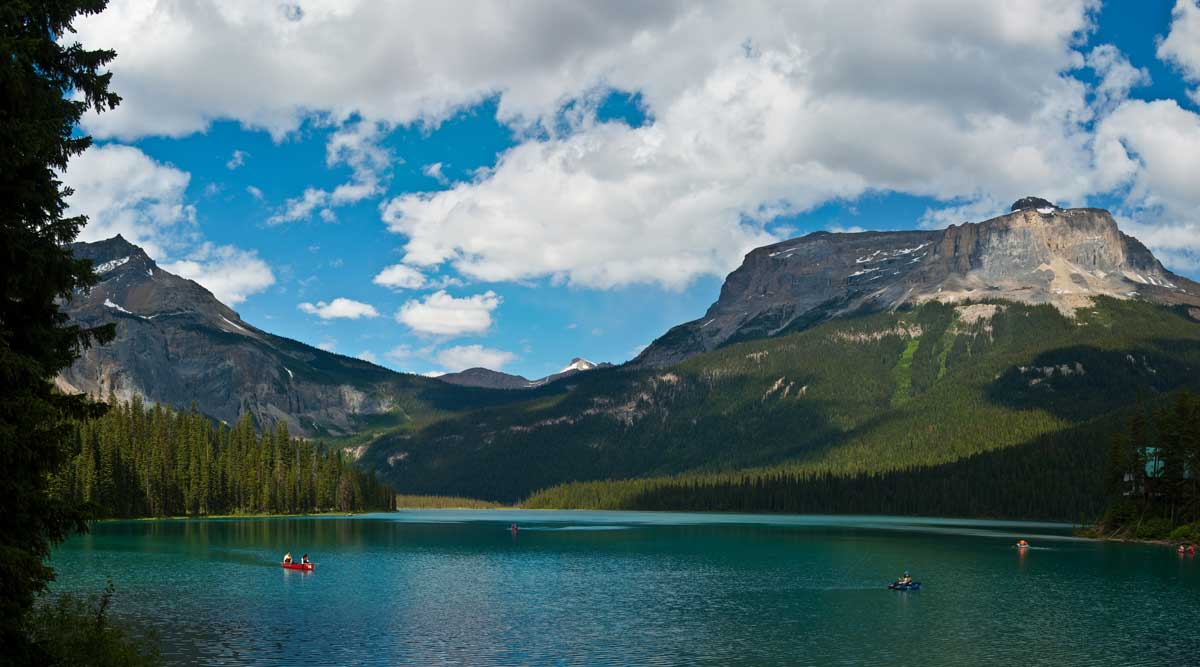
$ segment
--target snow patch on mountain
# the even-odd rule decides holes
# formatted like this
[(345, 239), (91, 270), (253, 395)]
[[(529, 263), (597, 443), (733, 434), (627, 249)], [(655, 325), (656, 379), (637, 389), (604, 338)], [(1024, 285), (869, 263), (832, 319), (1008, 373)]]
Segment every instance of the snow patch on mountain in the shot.
[(100, 274), (107, 273), (123, 265), (129, 261), (131, 257), (129, 255), (121, 258), (105, 262), (99, 265), (94, 269), (95, 273)]

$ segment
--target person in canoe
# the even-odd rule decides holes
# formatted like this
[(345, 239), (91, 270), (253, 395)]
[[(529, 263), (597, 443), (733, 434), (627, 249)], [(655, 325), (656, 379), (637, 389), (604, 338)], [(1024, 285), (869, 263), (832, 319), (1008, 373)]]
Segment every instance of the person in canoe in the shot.
[(307, 565), (311, 563), (310, 562), (309, 557), (305, 553), (302, 557), (301, 564)]
[(1022, 549), (1029, 548), (1030, 544), (1024, 539), (1020, 539), (1016, 544), (1017, 548)]
[(292, 564), (293, 560), (291, 555), (288, 551), (283, 557), (283, 561), (282, 559), (283, 564)]
[(899, 585), (912, 585), (912, 579), (909, 572), (905, 571), (901, 577), (899, 577), (896, 583)]

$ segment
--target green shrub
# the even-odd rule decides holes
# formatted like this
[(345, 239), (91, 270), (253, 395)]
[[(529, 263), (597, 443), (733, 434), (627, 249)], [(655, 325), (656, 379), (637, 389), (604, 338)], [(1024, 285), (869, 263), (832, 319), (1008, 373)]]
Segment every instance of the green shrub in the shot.
[(145, 640), (134, 637), (123, 627), (112, 622), (108, 615), (113, 593), (111, 580), (102, 594), (80, 598), (66, 593), (45, 598), (31, 611), (27, 623), (27, 631), (33, 643), (43, 654), (40, 664), (56, 666), (125, 667), (157, 666), (162, 664), (161, 657), (152, 643), (153, 639)]
[(1144, 519), (1137, 527), (1135, 536), (1139, 539), (1147, 540), (1152, 539), (1166, 539), (1172, 532), (1173, 524), (1170, 519), (1159, 517)]
[(1200, 521), (1180, 526), (1171, 531), (1169, 538), (1172, 542), (1187, 543), (1200, 543)]

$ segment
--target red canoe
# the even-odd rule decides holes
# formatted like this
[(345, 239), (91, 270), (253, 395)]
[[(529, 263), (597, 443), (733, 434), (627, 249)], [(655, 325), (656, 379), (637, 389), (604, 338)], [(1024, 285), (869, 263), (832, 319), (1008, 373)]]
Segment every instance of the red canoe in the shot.
[(281, 563), (282, 567), (286, 569), (300, 570), (307, 571), (311, 571), (315, 568), (313, 563), (304, 564), (300, 563)]

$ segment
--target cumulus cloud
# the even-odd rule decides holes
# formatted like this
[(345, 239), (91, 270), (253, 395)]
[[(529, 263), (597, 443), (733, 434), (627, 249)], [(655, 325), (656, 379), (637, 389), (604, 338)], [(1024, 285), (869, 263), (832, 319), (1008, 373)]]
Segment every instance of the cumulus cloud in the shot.
[(457, 299), (442, 289), (421, 300), (416, 299), (406, 302), (395, 314), (396, 321), (407, 326), (420, 335), (453, 336), (484, 333), (492, 326), (492, 313), (501, 303), (501, 297), (492, 291)]
[(434, 179), (442, 184), (447, 184), (449, 179), (442, 173), (443, 165), (441, 162), (435, 162), (427, 165), (422, 168), (422, 173), (429, 177)]
[(480, 367), (498, 371), (517, 358), (515, 354), (502, 350), (489, 348), (477, 344), (451, 347), (437, 351), (435, 357), (438, 363), (450, 371), (455, 372), (469, 368)]
[(93, 147), (71, 160), (63, 177), (64, 184), (75, 191), (67, 200), (70, 215), (86, 214), (90, 220), (79, 236), (80, 241), (97, 241), (120, 234), (129, 241), (142, 247), (153, 257), (163, 257), (167, 252), (194, 239), (195, 208), (184, 199), (190, 179), (189, 174), (170, 165), (157, 162), (135, 147), (114, 144)]
[(1177, 0), (1172, 13), (1172, 20), (1167, 37), (1158, 44), (1157, 54), (1159, 58), (1176, 66), (1187, 81), (1198, 85), (1189, 93), (1193, 101), (1200, 105), (1200, 3), (1196, 0)]
[(502, 154), (497, 165), (477, 180), (439, 192), (400, 195), (387, 203), (382, 215), (391, 230), (406, 237), (404, 262), (425, 267), (448, 262), (465, 275), (486, 282), (547, 277), (571, 284), (602, 288), (648, 282), (679, 289), (701, 274), (723, 274), (736, 265), (748, 249), (774, 240), (764, 224), (780, 215), (801, 213), (833, 199), (851, 199), (872, 190), (895, 190), (944, 199), (977, 198), (982, 193), (1009, 200), (1031, 190), (1062, 200), (1082, 200), (1089, 191), (1087, 122), (1093, 119), (1085, 85), (1063, 73), (1083, 63), (1071, 44), (1089, 26), (1089, 2), (1044, 3), (1010, 10), (993, 3), (915, 3), (881, 5), (867, 22), (852, 4), (772, 7), (769, 16), (757, 14), (758, 7), (725, 15), (723, 5), (677, 17), (672, 30), (648, 31), (641, 44), (610, 55), (606, 83), (642, 93), (653, 121), (642, 127), (596, 122), (584, 114), (568, 132), (526, 141)]
[[(659, 35), (687, 13), (687, 7), (668, 3), (585, 3), (553, 5), (482, 1), (471, 9), (476, 20), (464, 21), (461, 7), (442, 3), (421, 3), (404, 6), (363, 0), (308, 0), (301, 11), (285, 12), (273, 3), (114, 1), (104, 13), (76, 20), (77, 39), (94, 48), (115, 48), (113, 89), (120, 91), (125, 101), (114, 112), (86, 117), (85, 128), (100, 137), (181, 136), (204, 130), (214, 119), (231, 118), (281, 138), (317, 111), (342, 120), (356, 114), (397, 123), (435, 123), (457, 110), (504, 90), (500, 113), (504, 119), (541, 115), (591, 87), (641, 29)], [(179, 85), (180, 72), (189, 72), (188, 86)], [(676, 40), (686, 45), (688, 35), (677, 35)]]
[(228, 245), (220, 246), (205, 242), (183, 259), (162, 265), (165, 270), (196, 281), (212, 292), (217, 299), (228, 305), (234, 305), (242, 302), (250, 295), (260, 292), (275, 283), (275, 277), (269, 266), (252, 250), (246, 250)]
[(426, 276), (418, 270), (402, 264), (388, 266), (373, 278), (373, 283), (396, 290), (409, 289), (418, 289), (426, 284)]
[(1129, 92), (1132, 88), (1143, 85), (1148, 85), (1151, 81), (1148, 69), (1134, 67), (1124, 55), (1113, 44), (1102, 44), (1092, 49), (1087, 56), (1086, 61), (1087, 66), (1093, 69), (1100, 80), (1095, 88), (1096, 102), (1101, 111), (1107, 111), (1128, 97)]
[(1126, 188), (1123, 227), (1163, 256), (1164, 263), (1183, 269), (1196, 268), (1200, 250), (1200, 190), (1196, 186), (1196, 174), (1200, 174), (1200, 115), (1183, 109), (1175, 101), (1161, 100), (1154, 101), (1128, 100), (1098, 125), (1096, 132), (1096, 150), (1100, 176), (1108, 188)]
[(357, 358), (374, 364), (378, 364), (378, 358), (373, 352), (364, 350), (357, 355)]
[[(306, 121), (337, 128), (327, 147), (326, 164), (351, 172), (346, 182), (334, 189), (309, 188), (284, 204), (271, 222), (333, 217), (336, 206), (379, 196), (389, 174), (380, 138), (396, 125), (435, 125), (461, 109), (495, 97), (499, 121), (512, 125), (520, 142), (473, 180), (440, 192), (401, 195), (382, 207), (385, 224), (404, 238), (404, 263), (418, 268), (449, 264), (468, 277), (483, 280), (549, 279), (600, 288), (646, 282), (679, 288), (700, 275), (727, 273), (748, 248), (774, 240), (766, 224), (779, 215), (802, 213), (832, 200), (851, 200), (866, 193), (896, 191), (945, 201), (922, 222), (937, 226), (959, 215), (992, 213), (1021, 195), (1038, 194), (1072, 206), (1114, 187), (1130, 187), (1135, 202), (1157, 202), (1155, 210), (1186, 211), (1190, 198), (1160, 174), (1149, 174), (1160, 159), (1121, 148), (1148, 139), (1114, 121), (1107, 136), (1092, 134), (1109, 116), (1120, 117), (1129, 91), (1146, 77), (1110, 45), (1079, 51), (1100, 6), (1096, 0), (999, 3), (987, 0), (844, 3), (477, 3), (475, 21), (459, 21), (460, 8), (434, 3), (405, 7), (373, 2), (306, 1), (302, 10), (242, 3), (156, 3), (127, 1), (78, 22), (81, 42), (116, 49), (114, 86), (126, 100), (116, 111), (84, 119), (84, 127), (102, 137), (178, 136), (205, 129), (214, 119), (232, 119), (282, 138)], [(1157, 54), (1200, 83), (1200, 13), (1194, 0), (1180, 0)], [(636, 92), (650, 122), (641, 127), (596, 122), (595, 109), (607, 90)], [(1074, 76), (1085, 65), (1097, 72), (1091, 89)], [(1180, 220), (1146, 217), (1147, 225), (1177, 225)], [(180, 72), (193, 72), (185, 86), (176, 85)], [(1107, 153), (1129, 160), (1105, 165)]]
[(298, 304), (299, 310), (308, 314), (315, 315), (322, 319), (354, 319), (379, 317), (379, 313), (372, 305), (342, 297), (338, 297), (329, 302), (319, 301), (315, 304), (307, 302)]
[(335, 352), (337, 343), (336, 340), (327, 339), (317, 344), (317, 347), (322, 350), (328, 352)]
[(241, 150), (235, 149), (226, 164), (227, 169), (234, 170), (241, 166), (243, 166), (245, 162), (245, 158), (249, 155), (247, 152)]
[(307, 188), (302, 195), (288, 200), (282, 210), (268, 219), (267, 223), (273, 225), (307, 219), (317, 210), (323, 221), (332, 222), (337, 218), (332, 208), (355, 203), (382, 193), (387, 172), (391, 162), (391, 153), (379, 143), (386, 133), (382, 123), (361, 120), (357, 122), (343, 126), (331, 134), (326, 147), (326, 163), (328, 167), (348, 166), (351, 171), (351, 179), (330, 191), (318, 188)]

